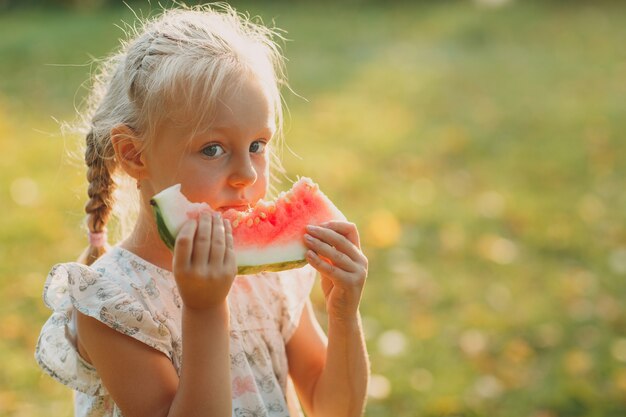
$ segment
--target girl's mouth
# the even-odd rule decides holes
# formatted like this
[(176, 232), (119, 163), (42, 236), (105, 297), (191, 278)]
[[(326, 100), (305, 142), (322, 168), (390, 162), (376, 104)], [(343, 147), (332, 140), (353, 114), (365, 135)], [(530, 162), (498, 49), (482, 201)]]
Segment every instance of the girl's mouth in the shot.
[(233, 209), (237, 211), (246, 211), (251, 208), (251, 206), (247, 204), (243, 204), (241, 205), (235, 205), (223, 206), (219, 208), (219, 211), (226, 211), (230, 209)]

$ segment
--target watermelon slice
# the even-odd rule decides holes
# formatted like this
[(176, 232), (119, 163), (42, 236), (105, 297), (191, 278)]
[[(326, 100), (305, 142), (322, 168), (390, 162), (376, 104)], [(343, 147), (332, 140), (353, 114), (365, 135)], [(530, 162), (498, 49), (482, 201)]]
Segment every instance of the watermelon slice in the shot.
[[(223, 212), (222, 216), (230, 221), (232, 226), (234, 246), (239, 275), (252, 274), (265, 271), (280, 271), (300, 267), (306, 264), (305, 255), (307, 249), (304, 244), (305, 227), (310, 224), (316, 225), (333, 220), (346, 220), (344, 216), (311, 179), (305, 177), (298, 180), (288, 192), (281, 193), (275, 202), (262, 201), (245, 211), (230, 209)], [(181, 184), (177, 184), (162, 191), (153, 197), (150, 202), (153, 207), (160, 236), (169, 249), (173, 250), (176, 237), (182, 226), (189, 219), (198, 217), (200, 213), (213, 211), (208, 204), (190, 202), (181, 192)]]

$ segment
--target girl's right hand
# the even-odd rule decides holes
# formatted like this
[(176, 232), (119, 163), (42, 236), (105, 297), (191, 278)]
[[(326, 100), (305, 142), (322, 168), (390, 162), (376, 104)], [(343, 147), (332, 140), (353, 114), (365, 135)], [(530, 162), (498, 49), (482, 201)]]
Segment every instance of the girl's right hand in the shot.
[(173, 271), (180, 294), (184, 304), (188, 308), (196, 310), (208, 310), (224, 304), (237, 271), (233, 246), (232, 229), (229, 221), (222, 218), (219, 213), (202, 213), (198, 220), (189, 220), (184, 224), (177, 237), (174, 250), (173, 265)]

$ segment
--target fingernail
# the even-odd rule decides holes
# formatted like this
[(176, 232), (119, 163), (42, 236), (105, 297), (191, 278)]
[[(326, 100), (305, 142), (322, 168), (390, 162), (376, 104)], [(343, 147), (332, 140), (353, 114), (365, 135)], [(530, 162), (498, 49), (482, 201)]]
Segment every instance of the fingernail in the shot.
[(305, 234), (304, 237), (307, 241), (313, 241), (313, 237), (311, 235), (307, 234)]
[(305, 228), (310, 231), (314, 231), (319, 229), (320, 228), (314, 225), (309, 225)]

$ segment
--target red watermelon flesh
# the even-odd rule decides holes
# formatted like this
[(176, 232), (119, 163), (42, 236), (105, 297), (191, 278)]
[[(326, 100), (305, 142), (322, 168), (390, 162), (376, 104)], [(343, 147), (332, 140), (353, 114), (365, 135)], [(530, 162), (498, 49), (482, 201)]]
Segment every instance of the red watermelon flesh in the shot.
[[(288, 192), (280, 194), (275, 202), (261, 201), (245, 212), (230, 209), (222, 213), (223, 217), (231, 221), (235, 251), (239, 274), (250, 274), (265, 271), (277, 271), (299, 267), (306, 264), (305, 255), (306, 249), (303, 238), (306, 226), (311, 224), (315, 225), (334, 220), (346, 220), (343, 215), (310, 178), (300, 178)], [(187, 219), (196, 217), (202, 212), (211, 210), (207, 203), (190, 203), (180, 191), (180, 185), (175, 185), (154, 196), (151, 202), (153, 206), (160, 235), (164, 242), (172, 249), (178, 232)]]

